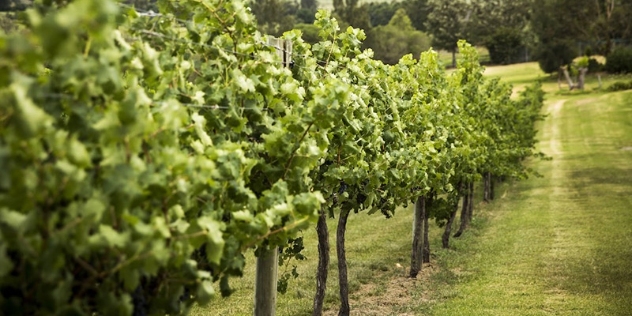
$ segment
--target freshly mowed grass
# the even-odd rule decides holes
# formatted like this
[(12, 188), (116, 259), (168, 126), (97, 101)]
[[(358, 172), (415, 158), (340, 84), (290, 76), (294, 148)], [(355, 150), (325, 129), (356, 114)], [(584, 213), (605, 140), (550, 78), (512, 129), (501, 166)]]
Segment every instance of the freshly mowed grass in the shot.
[(507, 197), (491, 205), (478, 228), (455, 245), (456, 250), (439, 256), (440, 269), (433, 279), (433, 296), (437, 304), (425, 309), (429, 315), (632, 315), (632, 196), (630, 192), (632, 185), (632, 92), (621, 92), (601, 95), (595, 99), (580, 97), (550, 102), (545, 110), (550, 115), (540, 126), (540, 149), (552, 157), (552, 162), (535, 161), (531, 164), (543, 176), (514, 184), (508, 190)]
[(523, 63), (508, 65), (486, 67), (485, 74), (486, 76), (495, 77), (500, 77), (502, 81), (510, 83), (514, 85), (521, 84), (530, 84), (535, 81), (543, 79), (548, 76), (539, 67), (538, 63), (534, 62), (530, 62), (528, 63)]

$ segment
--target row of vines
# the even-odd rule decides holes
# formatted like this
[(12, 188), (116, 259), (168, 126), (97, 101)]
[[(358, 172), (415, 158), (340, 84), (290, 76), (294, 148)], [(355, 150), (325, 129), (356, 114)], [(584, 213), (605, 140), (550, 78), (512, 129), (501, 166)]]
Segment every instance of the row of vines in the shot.
[[(207, 304), (217, 294), (230, 295), (229, 277), (242, 276), (247, 251), (265, 252), (287, 244), (302, 230), (317, 226), (322, 257), (318, 277), (326, 281), (329, 250), (326, 216), (339, 218), (337, 236), (343, 316), (349, 313), (344, 242), (347, 217), (354, 212), (380, 213), (390, 217), (399, 205), (416, 202), (410, 276), (415, 277), (422, 264), (423, 227), (431, 217), (447, 224), (444, 244), (447, 248), (460, 197), (471, 202), (473, 182), (484, 178), (488, 189), (496, 177), (524, 177), (530, 172), (521, 163), (534, 154), (535, 134), (533, 128), (543, 99), (539, 87), (528, 88), (518, 101), (511, 99), (511, 87), (483, 76), (475, 50), (465, 42), (458, 43), (462, 57), (456, 70), (446, 74), (433, 51), (422, 53), (418, 61), (407, 55), (394, 67), (372, 59), (372, 52), (361, 50), (364, 31), (352, 28), (342, 31), (327, 12), (319, 11), (316, 22), (322, 41), (310, 46), (302, 41), (298, 32), (288, 32), (283, 38), (292, 41), (292, 65), (284, 65), (257, 29), (253, 16), (243, 0), (207, 0), (159, 1), (161, 15), (143, 15), (112, 0), (42, 0), (22, 14), (26, 26), (15, 33), (0, 36), (0, 309), (5, 314), (107, 315), (184, 314), (194, 303)], [(318, 284), (314, 313), (320, 315), (326, 282)], [(462, 207), (460, 234), (471, 217), (471, 208)]]

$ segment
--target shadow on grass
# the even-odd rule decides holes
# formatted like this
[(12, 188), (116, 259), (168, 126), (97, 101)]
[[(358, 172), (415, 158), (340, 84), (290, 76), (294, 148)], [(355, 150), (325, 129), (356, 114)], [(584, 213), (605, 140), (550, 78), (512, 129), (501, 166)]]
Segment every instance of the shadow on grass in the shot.
[[(578, 197), (572, 201), (576, 208), (570, 207), (569, 212), (582, 212), (573, 218), (578, 222), (567, 222), (566, 225), (585, 225), (577, 229), (581, 232), (574, 236), (578, 242), (570, 249), (563, 249), (564, 245), (556, 245), (566, 251), (555, 264), (557, 274), (551, 274), (547, 279), (551, 288), (558, 288), (564, 292), (586, 298), (596, 299), (604, 303), (603, 315), (632, 315), (631, 305), (632, 291), (632, 200), (628, 191), (632, 186), (632, 168), (600, 168), (588, 167), (569, 172), (566, 196)], [(621, 194), (622, 190), (629, 194)]]
[(632, 248), (629, 247), (629, 243), (623, 244), (612, 245), (617, 251), (605, 252), (601, 249), (594, 249), (580, 258), (567, 258), (559, 264), (564, 266), (562, 275), (553, 275), (548, 278), (549, 288), (555, 288), (577, 297), (583, 297), (588, 299), (601, 301), (604, 308), (603, 315), (631, 315), (630, 304), (630, 297), (632, 297), (632, 264), (630, 260), (632, 256)]
[(632, 168), (585, 168), (583, 169), (578, 169), (571, 172), (569, 178), (573, 180), (573, 185), (574, 189), (588, 194), (594, 186), (603, 185), (627, 185), (632, 187)]

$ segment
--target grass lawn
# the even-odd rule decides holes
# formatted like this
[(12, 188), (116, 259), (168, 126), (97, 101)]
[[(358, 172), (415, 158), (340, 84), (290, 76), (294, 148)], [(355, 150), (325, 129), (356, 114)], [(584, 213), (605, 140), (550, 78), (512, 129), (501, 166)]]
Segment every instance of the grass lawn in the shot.
[[(348, 223), (347, 246), (352, 315), (632, 315), (632, 143), (632, 91), (608, 93), (598, 89), (597, 77), (588, 77), (586, 91), (568, 91), (567, 87), (559, 88), (556, 78), (551, 79), (540, 72), (536, 63), (487, 68), (486, 75), (500, 77), (518, 89), (535, 80), (541, 79), (547, 92), (546, 120), (538, 124), (540, 144), (539, 149), (551, 157), (551, 161), (532, 161), (528, 163), (543, 176), (520, 182), (504, 183), (497, 188), (498, 199), (491, 204), (477, 203), (471, 229), (458, 239), (452, 239), (452, 250), (440, 249), (440, 229), (431, 223), (432, 264), (426, 266), (417, 280), (407, 279), (411, 240), (411, 208), (401, 208), (393, 219), (385, 219), (380, 215), (352, 214)], [(306, 261), (296, 262), (300, 276), (291, 282), (287, 293), (278, 296), (277, 315), (310, 315), (315, 285), (314, 277), (317, 261), (316, 236), (313, 228), (304, 232)], [(235, 292), (230, 298), (215, 298), (208, 307), (196, 307), (191, 315), (251, 315), (253, 306), (254, 258), (250, 255), (244, 278), (232, 280)], [(338, 301), (337, 272), (335, 256), (335, 220), (329, 220), (331, 262), (326, 301), (326, 315), (336, 315)], [(602, 76), (603, 87), (624, 78)]]
[[(537, 62), (530, 62), (524, 63), (501, 66), (494, 66), (486, 67), (485, 75), (491, 77), (499, 77), (503, 81), (512, 84), (516, 92), (520, 92), (527, 86), (538, 80), (543, 83), (543, 90), (548, 93), (548, 98), (556, 98), (560, 97), (564, 98), (570, 96), (584, 95), (603, 92), (609, 86), (618, 81), (628, 81), (632, 80), (632, 76), (626, 75), (595, 74), (587, 73), (584, 91), (570, 91), (566, 82), (563, 78), (560, 86), (557, 76), (552, 76), (541, 71)], [(484, 51), (479, 51), (479, 54), (484, 54)]]
[[(419, 309), (417, 314), (438, 315), (632, 315), (632, 303), (632, 197), (630, 193), (632, 183), (632, 92), (607, 93), (597, 90), (599, 84), (595, 75), (588, 78), (586, 91), (569, 92), (567, 87), (559, 89), (556, 81), (545, 78), (534, 63), (488, 68), (486, 75), (499, 76), (519, 89), (531, 80), (543, 79), (548, 101), (544, 111), (549, 117), (537, 127), (540, 131), (540, 150), (552, 157), (552, 161), (535, 161), (531, 164), (543, 176), (511, 185), (502, 199), (484, 208), (477, 228), (451, 252), (439, 253), (439, 272), (432, 277), (432, 297), (436, 303), (429, 308)], [(613, 76), (602, 76), (604, 87), (617, 80), (630, 79)]]
[(432, 307), (429, 314), (434, 315), (630, 315), (632, 311), (632, 198), (630, 194), (632, 179), (632, 92), (619, 92), (588, 98), (583, 95), (550, 102), (545, 110), (550, 116), (540, 125), (541, 139), (540, 149), (553, 158), (551, 162), (533, 162), (534, 167), (544, 176), (512, 185), (509, 189), (506, 198), (491, 206), (476, 237), (466, 240), (451, 254), (440, 260), (440, 269), (433, 279), (436, 284), (435, 298), (440, 302)]

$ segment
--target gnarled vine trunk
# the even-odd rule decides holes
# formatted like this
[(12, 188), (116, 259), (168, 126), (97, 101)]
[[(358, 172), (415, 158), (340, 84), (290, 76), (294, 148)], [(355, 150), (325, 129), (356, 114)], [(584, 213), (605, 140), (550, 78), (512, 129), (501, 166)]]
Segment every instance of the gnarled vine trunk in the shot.
[(340, 305), (339, 316), (349, 316), (350, 312), (348, 286), (347, 267), (345, 247), (345, 238), (347, 221), (350, 211), (343, 211), (339, 217), (336, 239), (337, 256), (338, 260), (339, 279)]
[[(459, 230), (455, 233), (454, 237), (460, 237), (461, 235), (464, 231), (468, 224), (468, 210), (470, 201), (469, 198), (469, 194), (468, 190), (466, 190), (464, 195), (463, 196), (463, 201), (461, 209), (460, 222)], [(468, 187), (468, 184), (466, 184), (466, 187)]]
[(493, 200), (495, 199), (495, 183), (494, 176), (490, 174), (490, 199)]
[(458, 200), (451, 213), (442, 236), (442, 246), (445, 250), (449, 248), (449, 241), (453, 224), (455, 220), (458, 209)]
[(473, 204), (474, 198), (474, 183), (470, 181), (469, 186), (468, 195), (468, 207), (467, 218), (467, 222), (468, 226), (471, 222), (473, 217), (473, 208), (474, 202)]
[(322, 315), (324, 300), (326, 292), (326, 285), (328, 274), (328, 268), (330, 260), (330, 249), (328, 235), (328, 229), (325, 210), (321, 208), (316, 228), (318, 239), (318, 248), (319, 258), (316, 279), (316, 293), (314, 297), (313, 310), (312, 316), (318, 316)]
[(483, 199), (485, 202), (491, 202), (492, 199), (491, 194), (491, 181), (492, 181), (490, 172), (486, 172), (483, 178), (484, 182)]
[(429, 230), (429, 218), (430, 208), (432, 204), (433, 199), (433, 195), (431, 195), (426, 204), (424, 214), (424, 218), (423, 241), (423, 263), (429, 263), (430, 261), (430, 248), (428, 232)]

